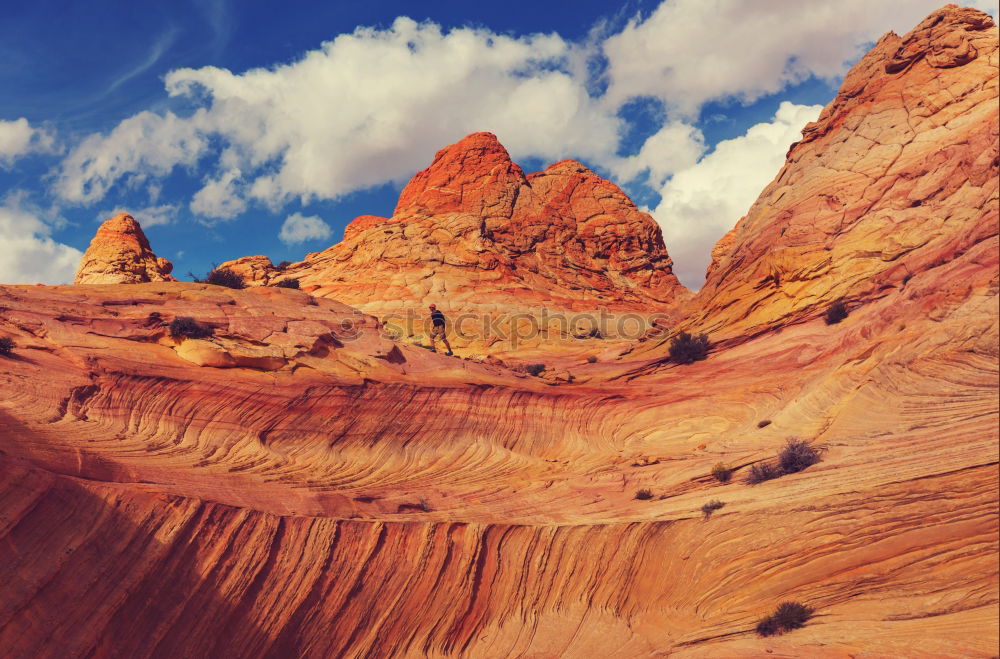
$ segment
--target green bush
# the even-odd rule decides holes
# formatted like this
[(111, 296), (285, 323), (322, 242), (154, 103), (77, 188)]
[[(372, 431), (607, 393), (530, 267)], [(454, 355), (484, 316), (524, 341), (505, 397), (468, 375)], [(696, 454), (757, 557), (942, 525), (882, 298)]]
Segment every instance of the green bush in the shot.
[(706, 358), (709, 345), (708, 339), (706, 334), (693, 335), (686, 332), (681, 332), (678, 336), (674, 337), (671, 342), (669, 348), (669, 352), (671, 360), (679, 364), (689, 364)]
[(190, 317), (177, 317), (169, 324), (169, 332), (172, 337), (177, 338), (204, 338), (212, 335), (213, 331), (211, 327), (204, 326), (200, 324), (194, 319)]
[(827, 310), (824, 317), (826, 324), (829, 325), (836, 324), (848, 317), (849, 313), (845, 303), (842, 301), (838, 300), (831, 305)]
[(10, 337), (0, 337), (0, 355), (5, 356), (11, 355), (16, 347), (16, 342)]
[(300, 289), (300, 284), (299, 280), (295, 279), (285, 279), (276, 283), (275, 287), (283, 288), (296, 289)]
[(215, 267), (205, 277), (204, 283), (221, 286), (233, 289), (241, 289), (245, 288), (245, 283), (242, 276), (225, 268), (221, 268)]
[(805, 622), (813, 615), (813, 609), (797, 602), (783, 602), (777, 608), (774, 613), (760, 620), (756, 627), (757, 633), (762, 636), (770, 636), (784, 633), (804, 626)]

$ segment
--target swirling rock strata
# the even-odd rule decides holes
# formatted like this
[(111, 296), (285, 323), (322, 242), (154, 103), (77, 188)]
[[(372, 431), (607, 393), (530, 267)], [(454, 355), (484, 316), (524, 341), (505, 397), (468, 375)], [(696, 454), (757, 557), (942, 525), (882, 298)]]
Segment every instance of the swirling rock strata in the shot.
[[(150, 283), (130, 286), (0, 287), (0, 335), (14, 337), (18, 347), (0, 362), (0, 648), (17, 657), (512, 657), (995, 656), (998, 641), (998, 418), (1000, 269), (995, 239), (977, 237), (990, 207), (961, 210), (978, 193), (974, 157), (959, 190), (934, 207), (954, 214), (900, 225), (916, 246), (895, 258), (915, 273), (906, 283), (872, 288), (841, 260), (823, 261), (842, 244), (896, 250), (892, 237), (861, 220), (844, 223), (828, 251), (815, 249), (803, 220), (756, 208), (721, 247), (697, 323), (718, 323), (719, 340), (707, 360), (678, 368), (653, 353), (595, 362), (553, 354), (545, 365), (572, 373), (572, 383), (528, 376), (498, 364), (448, 358), (393, 339), (377, 319), (336, 301), (267, 286), (238, 291), (200, 284)], [(912, 35), (882, 39), (871, 75), (995, 75), (978, 65), (996, 34), (979, 15), (946, 7)], [(752, 243), (765, 235), (791, 250), (789, 231), (802, 240), (800, 289), (738, 284), (765, 256)], [(751, 486), (744, 477), (753, 465), (772, 459), (790, 435), (820, 447), (822, 461), (799, 472)], [(495, 194), (497, 179), (521, 190), (516, 170), (499, 160), (487, 187), (463, 181), (461, 199), (488, 217), (504, 217), (508, 197)], [(804, 629), (761, 639), (753, 625), (781, 601), (799, 601), (817, 610)], [(447, 181), (428, 174), (404, 199), (411, 212), (456, 202)], [(847, 294), (852, 314), (836, 326), (818, 319), (820, 301)], [(844, 145), (817, 131), (792, 150), (821, 159)], [(171, 337), (169, 322), (188, 315), (213, 332), (197, 340)], [(850, 106), (820, 120), (833, 136), (865, 108)], [(861, 271), (888, 278), (885, 262), (858, 251)], [(719, 461), (734, 471), (726, 483), (711, 476)], [(380, 219), (366, 219), (354, 232), (385, 230)], [(798, 199), (791, 162), (783, 195)], [(552, 177), (582, 175), (564, 163)], [(707, 517), (701, 507), (714, 499), (724, 504)], [(979, 104), (969, 100), (969, 121), (979, 122)], [(920, 141), (950, 135), (930, 130)]]

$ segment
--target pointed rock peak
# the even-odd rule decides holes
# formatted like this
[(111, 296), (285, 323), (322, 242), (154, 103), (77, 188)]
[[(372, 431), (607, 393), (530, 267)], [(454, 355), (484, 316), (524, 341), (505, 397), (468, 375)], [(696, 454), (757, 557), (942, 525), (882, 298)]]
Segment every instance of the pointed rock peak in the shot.
[(170, 274), (173, 266), (168, 260), (156, 257), (139, 223), (129, 214), (121, 213), (101, 225), (81, 261), (74, 283), (81, 284), (141, 283), (163, 281), (176, 281)]
[(597, 174), (587, 167), (578, 161), (571, 159), (565, 159), (549, 166), (543, 173), (549, 175), (582, 174), (599, 178)]
[(472, 134), (453, 144), (438, 151), (431, 165), (414, 176), (401, 193), (394, 215), (409, 214), (433, 215), (454, 212), (476, 214), (488, 217), (510, 217), (519, 188), (527, 183), (522, 169), (512, 162), (507, 151), (492, 133), (480, 132)]
[(933, 12), (917, 26), (903, 37), (898, 47), (885, 64), (885, 72), (891, 74), (905, 70), (914, 63), (926, 57), (927, 63), (933, 68), (951, 68), (967, 64), (979, 55), (978, 49), (969, 40), (966, 33), (984, 30), (994, 26), (994, 21), (989, 15), (979, 10), (968, 8), (960, 8), (952, 3)]

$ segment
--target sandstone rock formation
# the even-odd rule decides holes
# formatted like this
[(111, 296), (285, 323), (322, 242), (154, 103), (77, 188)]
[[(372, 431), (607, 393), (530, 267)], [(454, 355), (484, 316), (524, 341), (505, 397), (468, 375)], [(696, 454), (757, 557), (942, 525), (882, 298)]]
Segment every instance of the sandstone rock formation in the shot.
[(963, 255), (995, 262), (1000, 204), (998, 200), (998, 63), (997, 29), (988, 14), (951, 5), (932, 14), (904, 38), (889, 32), (847, 75), (837, 96), (789, 151), (785, 166), (731, 233), (715, 249), (706, 284), (692, 303), (688, 325), (720, 338), (750, 336), (765, 330), (819, 316), (834, 300), (845, 299), (851, 308), (903, 290), (912, 299), (943, 285), (979, 288), (990, 285), (989, 269), (981, 271), (984, 278), (941, 283), (942, 268)]
[(152, 251), (148, 241), (139, 224), (130, 214), (122, 213), (102, 224), (83, 257), (74, 282), (76, 284), (142, 283), (151, 282), (176, 281), (170, 274), (173, 265), (165, 259), (157, 257)]
[[(0, 286), (0, 336), (14, 336), (18, 349), (0, 360), (0, 646), (10, 656), (463, 657), (992, 657), (998, 645), (998, 383), (1000, 379), (1000, 265), (996, 248), (996, 126), (982, 120), (981, 89), (996, 91), (997, 31), (979, 14), (947, 6), (904, 38), (888, 35), (850, 75), (841, 94), (789, 155), (789, 164), (715, 253), (709, 284), (687, 307), (692, 327), (709, 327), (720, 337), (708, 359), (684, 366), (663, 363), (663, 344), (594, 363), (555, 351), (544, 360), (548, 371), (572, 373), (572, 381), (533, 377), (499, 363), (447, 358), (392, 339), (375, 317), (306, 292), (264, 287), (237, 290), (187, 283), (73, 287)], [(489, 164), (487, 176), (461, 180), (431, 168), (415, 178), (399, 217), (359, 219), (342, 244), (284, 270), (306, 280), (320, 263), (347, 271), (354, 258), (390, 272), (389, 263), (406, 264), (402, 237), (413, 234), (416, 249), (450, 255), (436, 229), (445, 216), (467, 260), (426, 266), (463, 284), (454, 295), (471, 301), (512, 294), (506, 287), (476, 289), (469, 273), (480, 258), (515, 264), (507, 287), (559, 298), (572, 262), (638, 263), (633, 276), (655, 290), (657, 269), (626, 251), (598, 257), (600, 229), (565, 261), (549, 260), (565, 233), (549, 234), (516, 212), (522, 196), (593, 222), (588, 173), (567, 162), (523, 180), (482, 135), (468, 156)], [(893, 161), (863, 177), (845, 165), (869, 123), (894, 117), (890, 86), (900, 103), (932, 103), (937, 125), (906, 114), (914, 135)], [(744, 480), (751, 466), (773, 458), (790, 435), (822, 448), (821, 463), (754, 486)], [(753, 625), (782, 601), (799, 601), (817, 610), (804, 629), (763, 639)], [(166, 328), (178, 316), (191, 316), (214, 332), (202, 339), (173, 339)], [(844, 295), (852, 314), (836, 326), (817, 317), (827, 302)], [(385, 231), (386, 242), (364, 261), (361, 234)], [(632, 285), (582, 269), (610, 295)], [(833, 221), (829, 199), (811, 200), (818, 190), (834, 190), (842, 209)], [(404, 277), (395, 284), (414, 300), (424, 289)], [(734, 470), (728, 483), (710, 475), (720, 461)], [(505, 218), (518, 218), (524, 233), (504, 234)], [(725, 503), (708, 519), (699, 510), (711, 499)], [(914, 275), (904, 282), (892, 273), (901, 263)], [(908, 158), (912, 148), (925, 156), (924, 170)], [(968, 144), (995, 155), (984, 165)], [(472, 229), (466, 207), (485, 219)], [(551, 280), (553, 293), (529, 283)], [(462, 159), (446, 149), (439, 161)]]
[[(562, 161), (539, 173), (525, 176), (492, 133), (476, 133), (438, 152), (429, 168), (416, 174), (402, 192), (392, 218), (361, 216), (347, 226), (344, 241), (289, 267), (287, 272), (315, 295), (334, 298), (400, 325), (404, 335), (421, 334), (424, 328), (405, 324), (406, 313), (415, 311), (422, 323), (428, 303), (435, 303), (449, 315), (471, 314), (468, 338), (456, 337), (452, 343), (478, 351), (503, 352), (511, 347), (496, 336), (483, 336), (482, 328), (503, 316), (527, 338), (521, 344), (555, 349), (560, 340), (591, 327), (590, 315), (568, 323), (544, 320), (549, 315), (596, 314), (601, 311), (638, 314), (643, 319), (670, 310), (690, 295), (675, 278), (659, 227), (618, 188), (575, 161)], [(551, 328), (551, 334), (534, 335), (531, 325)], [(232, 262), (223, 266), (242, 268), (243, 264)]]

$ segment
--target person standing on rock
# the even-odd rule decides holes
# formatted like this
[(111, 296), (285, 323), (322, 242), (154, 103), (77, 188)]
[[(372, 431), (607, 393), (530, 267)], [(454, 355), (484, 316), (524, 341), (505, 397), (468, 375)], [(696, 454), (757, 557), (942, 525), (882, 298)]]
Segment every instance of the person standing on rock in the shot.
[(431, 349), (433, 352), (437, 352), (435, 342), (439, 337), (443, 342), (447, 350), (446, 355), (451, 356), (453, 355), (451, 347), (446, 335), (446, 320), (444, 314), (440, 311), (436, 309), (436, 305), (432, 304), (428, 306), (431, 313), (432, 328), (430, 333)]

